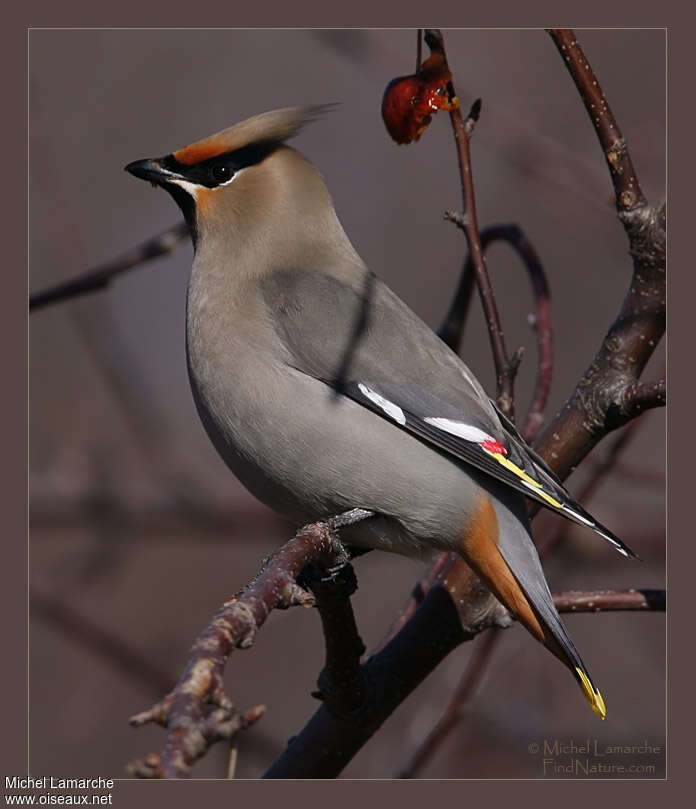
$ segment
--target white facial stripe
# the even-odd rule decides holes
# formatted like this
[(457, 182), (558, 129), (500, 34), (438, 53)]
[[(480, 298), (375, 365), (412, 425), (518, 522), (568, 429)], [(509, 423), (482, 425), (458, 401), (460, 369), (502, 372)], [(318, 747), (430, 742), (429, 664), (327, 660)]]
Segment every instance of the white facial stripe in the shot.
[(196, 199), (196, 192), (201, 186), (198, 185), (179, 178), (168, 177), (167, 181), (180, 187), (192, 196), (195, 201)]
[(402, 409), (363, 384), (359, 382), (358, 386), (361, 392), (369, 399), (380, 408), (389, 416), (400, 425), (405, 425), (406, 419)]
[(480, 443), (484, 441), (494, 441), (494, 438), (475, 426), (444, 418), (427, 417), (423, 420), (437, 428), (472, 442)]

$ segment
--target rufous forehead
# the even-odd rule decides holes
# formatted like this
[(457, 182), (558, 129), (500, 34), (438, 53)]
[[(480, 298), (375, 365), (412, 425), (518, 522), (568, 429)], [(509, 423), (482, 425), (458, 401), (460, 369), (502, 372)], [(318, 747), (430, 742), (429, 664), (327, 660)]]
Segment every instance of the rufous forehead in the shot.
[(205, 140), (194, 143), (174, 152), (173, 156), (180, 164), (189, 166), (214, 157), (229, 151), (229, 145), (221, 139), (217, 138), (210, 138)]

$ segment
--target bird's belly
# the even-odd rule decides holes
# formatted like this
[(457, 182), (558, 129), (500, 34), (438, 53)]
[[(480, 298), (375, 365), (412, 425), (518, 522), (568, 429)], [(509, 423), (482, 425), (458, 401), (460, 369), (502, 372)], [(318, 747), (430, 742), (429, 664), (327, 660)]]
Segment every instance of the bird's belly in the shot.
[(202, 424), (209, 438), (220, 456), (239, 481), (260, 501), (282, 515), (300, 523), (304, 516), (301, 503), (283, 478), (278, 467), (278, 457), (268, 449), (276, 437), (278, 424), (264, 426), (264, 419), (272, 414), (263, 406), (262, 398), (253, 396), (242, 378), (237, 377), (237, 384), (221, 387), (211, 383), (196, 371), (189, 358), (189, 377), (194, 401)]
[(189, 353), (189, 372), (194, 398), (203, 424), (216, 449), (236, 477), (258, 499), (299, 526), (355, 508), (377, 511), (381, 518), (367, 521), (348, 533), (350, 542), (420, 557), (433, 549), (455, 550), (480, 488), (467, 471), (387, 420), (331, 390), (328, 386), (284, 364), (270, 365), (228, 362), (224, 369), (199, 362), (194, 352)]

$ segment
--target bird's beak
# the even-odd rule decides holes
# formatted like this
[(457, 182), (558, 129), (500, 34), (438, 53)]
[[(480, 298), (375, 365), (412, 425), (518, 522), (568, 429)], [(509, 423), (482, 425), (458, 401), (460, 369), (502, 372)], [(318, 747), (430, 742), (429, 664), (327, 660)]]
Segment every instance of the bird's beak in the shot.
[(159, 159), (144, 159), (129, 163), (124, 169), (138, 178), (149, 181), (154, 184), (163, 185), (175, 179), (181, 179), (180, 175), (163, 167)]

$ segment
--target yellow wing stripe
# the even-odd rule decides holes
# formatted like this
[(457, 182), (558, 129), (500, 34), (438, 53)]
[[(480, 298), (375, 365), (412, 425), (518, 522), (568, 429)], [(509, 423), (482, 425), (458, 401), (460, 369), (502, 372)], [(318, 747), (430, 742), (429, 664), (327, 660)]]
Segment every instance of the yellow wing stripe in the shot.
[(588, 701), (594, 712), (603, 720), (606, 715), (606, 706), (599, 690), (595, 691), (589, 679), (581, 669), (576, 667), (576, 671), (580, 679), (583, 690)]
[(543, 491), (541, 484), (532, 478), (525, 472), (501, 453), (494, 453), (488, 452), (493, 457), (502, 465), (511, 471), (522, 480), (532, 485), (538, 490), (537, 494), (552, 506), (558, 508), (562, 508), (562, 504)]

